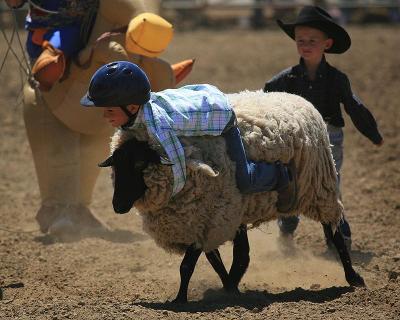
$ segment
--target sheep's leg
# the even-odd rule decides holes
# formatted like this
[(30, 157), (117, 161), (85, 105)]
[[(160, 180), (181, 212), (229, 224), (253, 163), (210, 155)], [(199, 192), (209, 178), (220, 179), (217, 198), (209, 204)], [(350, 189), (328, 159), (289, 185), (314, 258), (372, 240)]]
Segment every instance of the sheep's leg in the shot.
[(180, 273), (181, 281), (179, 291), (176, 298), (171, 302), (176, 303), (185, 303), (188, 301), (187, 298), (188, 287), (190, 279), (194, 271), (195, 266), (202, 251), (201, 249), (196, 249), (194, 245), (190, 245), (187, 250), (180, 266)]
[(228, 291), (231, 291), (232, 285), (231, 285), (229, 276), (227, 271), (224, 265), (219, 252), (218, 249), (216, 249), (206, 253), (206, 256), (209, 262), (220, 278), (223, 284), (224, 289)]
[(363, 279), (353, 268), (349, 253), (342, 235), (337, 228), (334, 235), (332, 231), (332, 226), (328, 224), (323, 224), (325, 233), (328, 238), (328, 240), (332, 241), (337, 250), (343, 266), (347, 282), (352, 286), (365, 286), (365, 283)]
[(229, 273), (230, 281), (230, 287), (228, 291), (239, 292), (238, 287), (239, 283), (246, 271), (248, 267), (250, 260), (249, 251), (250, 251), (247, 233), (247, 228), (245, 225), (241, 225), (238, 230), (233, 241), (233, 259), (231, 268)]

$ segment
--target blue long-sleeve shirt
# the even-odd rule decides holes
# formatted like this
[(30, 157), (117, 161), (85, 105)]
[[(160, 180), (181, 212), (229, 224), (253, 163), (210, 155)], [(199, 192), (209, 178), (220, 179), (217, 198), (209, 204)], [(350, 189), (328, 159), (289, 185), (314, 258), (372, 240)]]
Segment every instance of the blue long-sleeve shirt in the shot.
[(280, 92), (286, 92), (299, 95), (311, 102), (320, 113), (326, 122), (334, 126), (343, 127), (344, 123), (340, 105), (343, 104), (345, 110), (349, 115), (356, 128), (365, 136), (370, 139), (373, 143), (378, 144), (382, 141), (376, 122), (372, 114), (352, 91), (348, 77), (342, 72), (328, 64), (324, 56), (317, 70), (315, 80), (310, 80), (303, 60), (301, 58), (299, 64), (284, 70), (275, 76), (265, 84), (264, 91), (269, 92), (277, 91)]

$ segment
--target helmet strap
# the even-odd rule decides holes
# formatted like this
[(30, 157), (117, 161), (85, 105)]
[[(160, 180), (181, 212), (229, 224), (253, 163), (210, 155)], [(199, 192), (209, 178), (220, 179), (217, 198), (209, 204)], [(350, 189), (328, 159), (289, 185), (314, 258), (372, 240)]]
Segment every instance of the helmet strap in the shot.
[(131, 113), (127, 108), (127, 106), (120, 106), (120, 107), (124, 113), (128, 116), (128, 122), (122, 126), (123, 129), (131, 127), (134, 123), (135, 119), (136, 120), (138, 112), (134, 113)]

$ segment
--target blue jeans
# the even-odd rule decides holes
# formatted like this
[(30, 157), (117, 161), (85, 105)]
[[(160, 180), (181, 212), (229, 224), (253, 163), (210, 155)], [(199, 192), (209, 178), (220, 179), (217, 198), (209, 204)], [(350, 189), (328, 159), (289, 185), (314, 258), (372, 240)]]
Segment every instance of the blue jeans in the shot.
[(231, 160), (236, 163), (236, 180), (237, 186), (241, 193), (251, 193), (275, 190), (285, 187), (288, 183), (289, 179), (286, 168), (279, 162), (274, 163), (258, 162), (254, 162), (247, 159), (244, 147), (242, 141), (239, 129), (233, 122), (235, 122), (235, 117), (233, 117), (231, 122), (227, 125), (227, 129), (221, 134), (225, 139), (228, 154)]
[[(343, 143), (344, 137), (342, 128), (333, 126), (328, 124), (327, 126), (333, 159), (335, 160), (335, 165), (337, 173), (337, 180), (336, 187), (341, 199), (340, 176), (340, 172), (343, 162)], [(291, 234), (296, 230), (299, 221), (299, 217), (295, 216), (278, 219), (278, 225), (282, 233)], [(351, 230), (349, 225), (344, 216), (339, 223), (339, 229), (344, 236), (350, 238), (351, 236)]]

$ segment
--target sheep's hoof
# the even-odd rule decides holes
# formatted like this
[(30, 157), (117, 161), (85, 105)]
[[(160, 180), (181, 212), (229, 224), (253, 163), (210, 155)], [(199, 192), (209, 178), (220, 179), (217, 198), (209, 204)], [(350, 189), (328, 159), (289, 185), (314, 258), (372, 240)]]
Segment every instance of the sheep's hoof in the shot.
[(229, 287), (224, 287), (224, 289), (227, 293), (237, 296), (239, 296), (241, 293), (236, 285), (235, 287), (232, 286), (227, 286)]
[(366, 285), (364, 279), (357, 273), (355, 272), (351, 275), (346, 277), (347, 282), (352, 286), (357, 287), (365, 287)]

